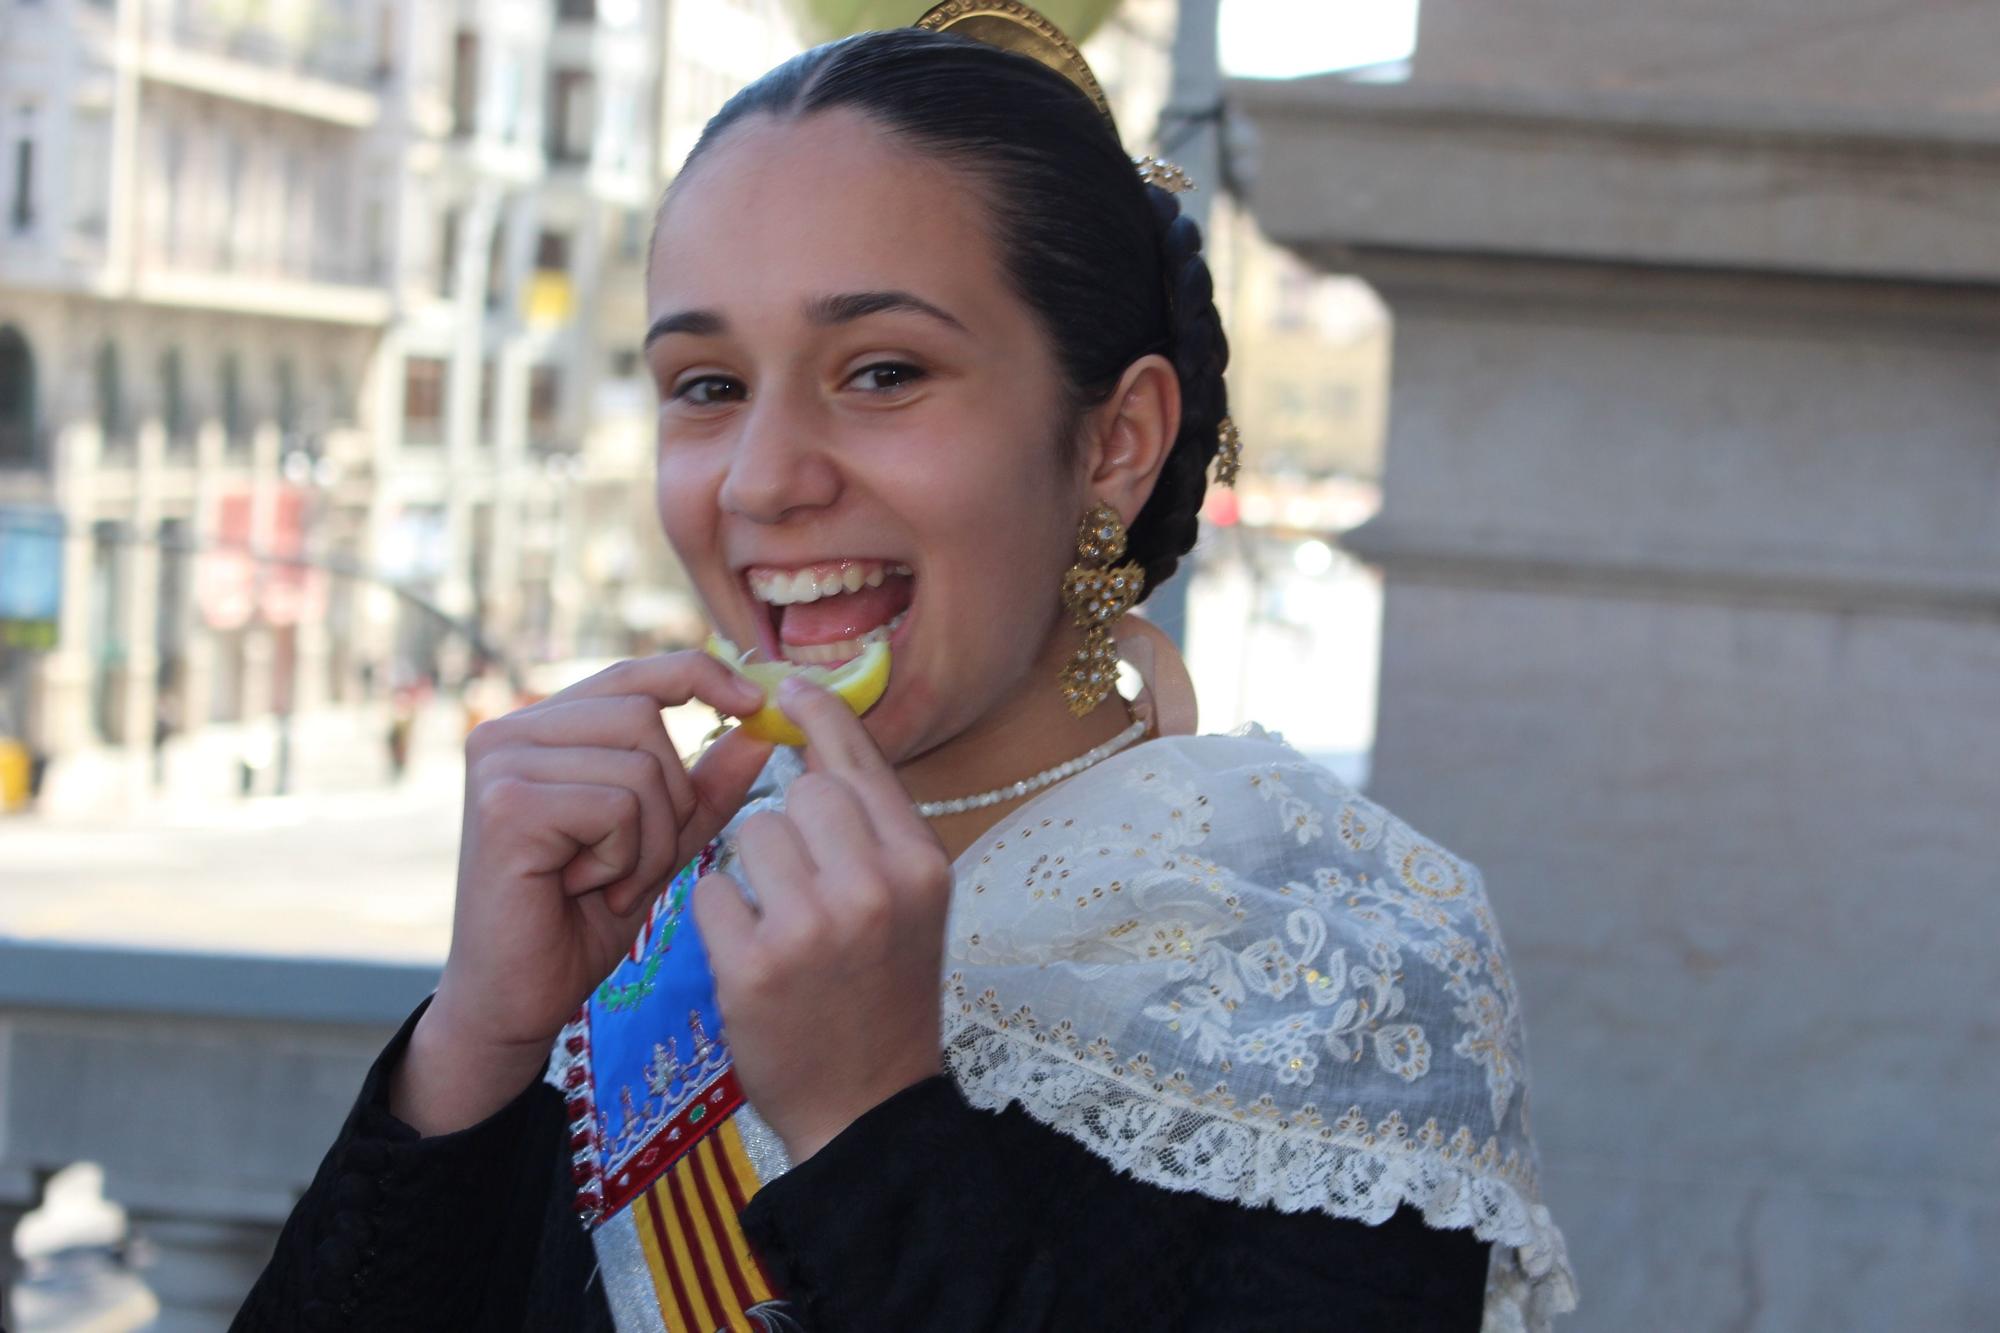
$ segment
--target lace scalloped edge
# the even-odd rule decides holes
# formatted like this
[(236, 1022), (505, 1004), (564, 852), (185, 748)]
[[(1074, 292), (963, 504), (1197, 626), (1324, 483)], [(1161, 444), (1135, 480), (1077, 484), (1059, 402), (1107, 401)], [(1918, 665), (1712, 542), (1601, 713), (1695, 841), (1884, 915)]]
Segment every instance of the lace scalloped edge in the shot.
[(1013, 1101), (1041, 1123), (1078, 1141), (1122, 1173), (1160, 1187), (1289, 1212), (1313, 1210), (1377, 1225), (1407, 1203), (1434, 1229), (1466, 1229), (1495, 1247), (1486, 1290), (1483, 1333), (1545, 1333), (1554, 1316), (1574, 1310), (1578, 1297), (1563, 1238), (1546, 1207), (1509, 1182), (1455, 1164), (1433, 1149), (1405, 1148), (1390, 1154), (1347, 1142), (1251, 1124), (1174, 1102), (1016, 1035), (991, 1028), (970, 1017), (948, 1015), (944, 1046), (947, 1065), (969, 1103), (996, 1111)]

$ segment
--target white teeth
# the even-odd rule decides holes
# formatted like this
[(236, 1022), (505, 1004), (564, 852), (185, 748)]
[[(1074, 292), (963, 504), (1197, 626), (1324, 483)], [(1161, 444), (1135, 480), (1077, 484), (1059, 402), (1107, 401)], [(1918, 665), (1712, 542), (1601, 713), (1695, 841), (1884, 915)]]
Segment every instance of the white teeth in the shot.
[(859, 655), (867, 645), (886, 641), (904, 621), (908, 614), (907, 610), (898, 614), (885, 624), (854, 638), (821, 645), (782, 645), (783, 654), (788, 661), (803, 665), (835, 665), (844, 663)]
[(913, 576), (913, 569), (906, 564), (885, 564), (873, 561), (843, 561), (836, 567), (817, 566), (791, 571), (758, 571), (749, 576), (750, 591), (755, 598), (770, 605), (783, 606), (811, 602), (827, 597), (858, 591), (864, 587), (880, 587), (890, 575)]

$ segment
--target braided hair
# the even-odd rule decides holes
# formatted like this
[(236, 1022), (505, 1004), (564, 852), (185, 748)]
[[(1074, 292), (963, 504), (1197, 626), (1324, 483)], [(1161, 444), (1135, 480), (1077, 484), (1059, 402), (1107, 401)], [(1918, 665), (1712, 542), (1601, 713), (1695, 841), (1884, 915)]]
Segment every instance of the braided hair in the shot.
[(1108, 399), (1128, 366), (1146, 354), (1163, 354), (1173, 363), (1182, 396), (1180, 427), (1147, 501), (1129, 526), (1128, 557), (1143, 566), (1147, 592), (1166, 580), (1193, 545), (1220, 421), (1228, 411), (1223, 378), (1228, 355), (1198, 224), (1181, 214), (1176, 196), (1141, 179), (1108, 119), (1067, 79), (1029, 58), (955, 35), (909, 28), (866, 33), (814, 48), (777, 67), (730, 98), (705, 127), (679, 179), (683, 180), (731, 126), (753, 113), (795, 119), (838, 108), (856, 110), (916, 148), (960, 168), (985, 192), (1003, 271), (1051, 340), (1062, 381), (1059, 461), (1071, 462), (1082, 415)]

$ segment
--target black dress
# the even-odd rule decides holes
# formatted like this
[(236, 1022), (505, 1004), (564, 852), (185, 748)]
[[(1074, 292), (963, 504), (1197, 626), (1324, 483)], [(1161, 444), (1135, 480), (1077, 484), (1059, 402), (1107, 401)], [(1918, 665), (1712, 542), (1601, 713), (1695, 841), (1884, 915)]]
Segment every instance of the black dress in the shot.
[[(808, 1333), (1120, 1330), (1250, 1333), (1255, 1330), (1476, 1330), (1480, 1325), (1489, 1246), (1465, 1231), (1432, 1230), (1407, 1206), (1376, 1227), (1315, 1212), (1289, 1214), (1161, 1189), (1128, 1177), (1012, 1104), (997, 1114), (971, 1106), (942, 1074), (905, 1089), (874, 1108), (813, 1156), (760, 1189), (740, 1215), (746, 1233)], [(590, 1238), (570, 1210), (561, 1097), (540, 1080), (478, 1126), (426, 1139), (387, 1111), (387, 1089), (422, 1005), (377, 1058), (338, 1137), (285, 1225), (275, 1252), (232, 1325), (232, 1330), (612, 1330)]]

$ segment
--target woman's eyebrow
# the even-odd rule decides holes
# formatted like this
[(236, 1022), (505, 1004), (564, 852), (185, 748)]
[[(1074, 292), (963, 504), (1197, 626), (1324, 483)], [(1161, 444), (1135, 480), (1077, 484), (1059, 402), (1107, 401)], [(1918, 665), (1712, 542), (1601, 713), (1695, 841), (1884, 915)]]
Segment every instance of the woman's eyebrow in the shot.
[[(944, 309), (909, 292), (898, 290), (879, 290), (820, 296), (808, 299), (804, 305), (805, 316), (814, 326), (826, 327), (850, 322), (875, 314), (889, 312), (911, 312), (926, 315), (961, 332), (969, 332), (964, 324)], [(726, 332), (727, 324), (721, 314), (711, 310), (691, 309), (662, 316), (651, 324), (643, 341), (646, 346), (669, 334), (682, 333), (697, 336), (713, 336)]]
[(713, 311), (703, 310), (687, 310), (663, 316), (653, 322), (646, 333), (643, 345), (648, 346), (661, 337), (675, 333), (684, 333), (699, 336), (712, 336), (724, 331), (726, 325), (721, 315)]
[(961, 332), (968, 331), (962, 322), (945, 310), (909, 292), (900, 290), (878, 290), (814, 297), (805, 302), (805, 316), (811, 324), (829, 326), (853, 321), (877, 313), (900, 311), (919, 313), (940, 321)]

